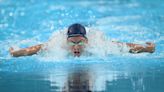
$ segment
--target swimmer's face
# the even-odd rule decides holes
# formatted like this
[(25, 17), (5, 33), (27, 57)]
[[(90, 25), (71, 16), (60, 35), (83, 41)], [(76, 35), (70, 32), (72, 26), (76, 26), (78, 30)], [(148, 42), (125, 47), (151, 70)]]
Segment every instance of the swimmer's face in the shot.
[(88, 40), (84, 37), (80, 36), (75, 36), (77, 37), (69, 37), (67, 40), (67, 44), (68, 44), (72, 54), (75, 56), (79, 57), (84, 50), (86, 43), (87, 45)]

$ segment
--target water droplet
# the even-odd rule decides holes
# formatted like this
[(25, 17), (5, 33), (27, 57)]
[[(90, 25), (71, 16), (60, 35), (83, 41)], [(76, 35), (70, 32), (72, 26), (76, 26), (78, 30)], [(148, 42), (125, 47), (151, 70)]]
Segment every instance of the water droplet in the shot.
[(8, 27), (8, 24), (6, 23), (5, 22), (4, 27)]
[(76, 14), (74, 15), (77, 17), (80, 15)]
[(62, 20), (57, 21), (60, 23), (58, 24), (62, 24)]
[(21, 34), (25, 34), (25, 31), (22, 31)]
[(65, 14), (61, 14), (62, 18), (64, 15)]
[(20, 15), (23, 16), (26, 14), (23, 12), (21, 12)]
[(54, 26), (52, 24), (50, 28), (52, 31), (54, 28)]
[(10, 11), (9, 16), (13, 16), (13, 13), (11, 12)]
[(4, 14), (5, 12), (5, 10), (3, 8), (1, 11), (1, 14)]
[(3, 26), (3, 24), (0, 24), (0, 28), (4, 27)]

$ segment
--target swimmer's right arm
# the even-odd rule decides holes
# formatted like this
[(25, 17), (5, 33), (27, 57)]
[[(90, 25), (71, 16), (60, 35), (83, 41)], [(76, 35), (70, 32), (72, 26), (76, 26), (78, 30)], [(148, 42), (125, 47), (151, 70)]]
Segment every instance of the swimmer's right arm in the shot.
[(35, 54), (37, 54), (38, 50), (39, 52), (41, 48), (42, 48), (43, 44), (38, 44), (40, 45), (37, 45), (26, 48), (15, 51), (14, 50), (12, 47), (9, 49), (10, 53), (13, 57), (28, 56)]

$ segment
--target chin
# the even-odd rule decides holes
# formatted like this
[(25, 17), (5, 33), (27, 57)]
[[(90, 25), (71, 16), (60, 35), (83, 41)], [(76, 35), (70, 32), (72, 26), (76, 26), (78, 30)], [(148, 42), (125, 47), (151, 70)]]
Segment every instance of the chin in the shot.
[(75, 57), (80, 57), (80, 54), (74, 54)]

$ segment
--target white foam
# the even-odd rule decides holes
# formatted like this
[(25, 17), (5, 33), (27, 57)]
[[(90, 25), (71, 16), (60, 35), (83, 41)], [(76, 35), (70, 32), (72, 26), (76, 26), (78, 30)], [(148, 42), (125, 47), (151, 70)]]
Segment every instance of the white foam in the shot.
[[(120, 54), (124, 52), (128, 52), (129, 49), (126, 45), (122, 44), (123, 45), (113, 43), (108, 37), (106, 37), (104, 33), (100, 31), (90, 28), (86, 28), (87, 32), (88, 43), (85, 49), (85, 51), (83, 55), (86, 57), (90, 57), (92, 55), (96, 57), (104, 58), (110, 54)], [(70, 52), (67, 45), (67, 39), (66, 30), (61, 30), (53, 33), (53, 34), (50, 38), (48, 42), (44, 44), (44, 47), (41, 53), (44, 57), (41, 59), (45, 58), (44, 59), (52, 61), (53, 60), (61, 60), (65, 59), (69, 57), (71, 53)], [(44, 50), (45, 49), (47, 50)]]
[(87, 35), (89, 42), (89, 46), (87, 47), (87, 51), (89, 51), (89, 52), (94, 54), (94, 55), (102, 57), (103, 55), (103, 57), (108, 55), (111, 54), (120, 54), (126, 52), (130, 51), (129, 50), (129, 48), (124, 44), (117, 44), (111, 41), (109, 37), (108, 37), (102, 32), (98, 30), (92, 29), (91, 28), (88, 32), (88, 35)]
[(66, 40), (67, 39), (66, 36), (66, 31), (62, 30), (63, 31), (58, 31), (54, 32), (48, 41), (48, 42), (45, 43), (42, 52), (41, 50), (41, 54), (45, 57), (42, 57), (47, 60), (47, 59), (50, 60), (55, 60), (53, 59), (58, 60), (65, 59), (68, 53), (67, 49)]

